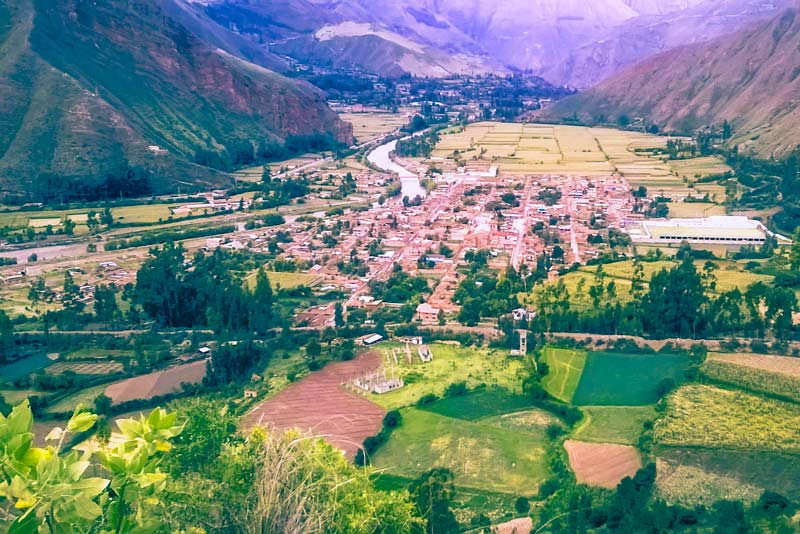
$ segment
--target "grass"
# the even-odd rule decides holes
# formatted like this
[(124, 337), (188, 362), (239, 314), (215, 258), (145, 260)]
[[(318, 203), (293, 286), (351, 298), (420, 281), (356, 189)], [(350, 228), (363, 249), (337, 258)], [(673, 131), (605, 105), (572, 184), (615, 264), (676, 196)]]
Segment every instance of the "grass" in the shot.
[(471, 421), (475, 421), (486, 418), (525, 410), (531, 407), (529, 399), (522, 395), (512, 394), (502, 390), (492, 389), (443, 399), (423, 409), (448, 417)]
[(705, 375), (712, 379), (734, 385), (750, 391), (780, 396), (790, 400), (800, 402), (800, 378), (776, 372), (710, 359), (703, 364), (702, 369)]
[(428, 411), (409, 408), (402, 411), (403, 423), (392, 435), (391, 439), (373, 457), (373, 465), (392, 474), (412, 478), (436, 466), (449, 468), (454, 472), (457, 486), (507, 493), (526, 495), (535, 495), (539, 486), (549, 475), (545, 454), (546, 437), (543, 432), (509, 432), (505, 429), (485, 423), (452, 418)]
[(406, 125), (409, 121), (406, 113), (368, 112), (364, 113), (344, 113), (339, 115), (343, 120), (352, 124), (354, 131), (354, 135), (358, 142), (366, 142), (378, 138), (387, 133), (393, 132), (399, 128)]
[(721, 499), (732, 499), (753, 502), (766, 490), (775, 491), (793, 500), (800, 499), (800, 458), (794, 455), (757, 451), (710, 450), (691, 448), (662, 448), (656, 451), (658, 472), (657, 493), (669, 503), (677, 503), (685, 506), (710, 505)]
[(636, 445), (643, 430), (643, 426), (646, 421), (655, 419), (656, 413), (653, 406), (587, 406), (581, 408), (585, 416), (584, 420), (575, 429), (571, 435), (572, 439), (591, 442)]
[(580, 381), (571, 402), (577, 405), (604, 406), (638, 406), (651, 404), (657, 401), (659, 396), (658, 390), (662, 380), (669, 378), (676, 380), (680, 379), (689, 362), (688, 356), (680, 354), (637, 354), (593, 352), (587, 356), (586, 363)]
[(586, 361), (587, 353), (583, 351), (550, 347), (546, 347), (542, 353), (542, 361), (549, 366), (549, 372), (542, 381), (544, 388), (554, 397), (565, 402), (571, 402), (578, 386)]
[(790, 451), (800, 452), (800, 411), (797, 404), (770, 399), (741, 391), (728, 390), (706, 385), (691, 384), (681, 388), (668, 397), (666, 414), (655, 423), (654, 438), (657, 444), (671, 446), (686, 446), (743, 450)]
[(105, 390), (107, 384), (87, 388), (75, 394), (68, 396), (53, 404), (47, 407), (46, 413), (62, 413), (73, 412), (78, 406), (93, 408), (95, 399)]
[[(273, 290), (277, 290), (278, 288), (291, 289), (303, 286), (312, 286), (318, 282), (320, 277), (316, 275), (306, 273), (286, 272), (278, 272), (270, 271), (266, 273)], [(257, 270), (246, 277), (245, 280), (250, 288), (254, 287), (256, 282)]]
[[(458, 382), (466, 382), (468, 387), (473, 388), (484, 385), (490, 388), (500, 388), (520, 393), (523, 368), (522, 362), (507, 357), (507, 351), (500, 351), (457, 346), (437, 343), (430, 345), (434, 360), (427, 364), (422, 364), (416, 357), (410, 365), (404, 357), (399, 358), (397, 366), (387, 352), (387, 364), (394, 367), (395, 374), (403, 378), (406, 384), (402, 389), (383, 395), (371, 395), (370, 399), (388, 410), (411, 406), (424, 395), (431, 394), (441, 396), (449, 385)], [(399, 345), (385, 344), (381, 347), (388, 351)]]

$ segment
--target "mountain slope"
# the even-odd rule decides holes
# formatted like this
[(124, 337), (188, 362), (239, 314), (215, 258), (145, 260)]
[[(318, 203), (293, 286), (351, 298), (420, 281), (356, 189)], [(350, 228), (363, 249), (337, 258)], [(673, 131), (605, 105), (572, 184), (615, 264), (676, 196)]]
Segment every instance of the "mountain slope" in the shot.
[(770, 20), (711, 42), (682, 48), (656, 56), (631, 68), (593, 89), (563, 100), (541, 114), (546, 118), (556, 119), (576, 114), (586, 121), (594, 121), (601, 117), (615, 121), (619, 116), (644, 117), (668, 130), (687, 131), (728, 120), (736, 133), (734, 141), (751, 148), (760, 156), (782, 156), (795, 149), (800, 143), (800, 65), (800, 12), (793, 8)]
[[(229, 182), (226, 174), (194, 164), (198, 154), (227, 154), (246, 143), (268, 142), (276, 145), (289, 135), (305, 136), (329, 134), (346, 143), (352, 139), (349, 128), (326, 105), (320, 92), (310, 86), (292, 81), (209, 45), (164, 12), (158, 0), (92, 2), (88, 0), (10, 0), (2, 4), (8, 23), (0, 27), (0, 108), (6, 111), (0, 115), (0, 185), (7, 195), (35, 198), (52, 195), (95, 197), (105, 195), (158, 193), (178, 189), (207, 188)], [(147, 148), (153, 144), (163, 149), (157, 153)]]
[(530, 71), (554, 83), (586, 88), (623, 68), (647, 57), (687, 43), (706, 41), (760, 19), (772, 16), (793, 0), (498, 0), (491, 2), (475, 0), (203, 0), (199, 4), (220, 24), (299, 61), (326, 66), (356, 67), (379, 73), (409, 72), (400, 62), (409, 49), (399, 51), (394, 38), (367, 39), (361, 34), (339, 34), (334, 42), (319, 39), (318, 32), (348, 24), (368, 25), (373, 37), (389, 32), (423, 47), (429, 73), (459, 71), (444, 64), (441, 55), (457, 56), (465, 71), (490, 68), (500, 72), (504, 68)]

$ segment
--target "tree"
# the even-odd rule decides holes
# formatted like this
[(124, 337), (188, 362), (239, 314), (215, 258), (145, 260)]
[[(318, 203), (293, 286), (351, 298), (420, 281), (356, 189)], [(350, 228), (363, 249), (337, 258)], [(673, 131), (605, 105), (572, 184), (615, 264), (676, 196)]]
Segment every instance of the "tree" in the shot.
[(76, 225), (74, 221), (68, 216), (67, 216), (63, 222), (63, 226), (64, 234), (68, 236), (73, 236), (75, 229)]
[(269, 329), (273, 327), (273, 311), (274, 297), (270, 281), (265, 271), (262, 266), (259, 270), (256, 276), (256, 284), (250, 300), (250, 329), (255, 332), (262, 335), (267, 333)]
[(264, 185), (268, 185), (271, 183), (272, 179), (270, 167), (266, 165), (263, 166), (263, 167), (261, 179), (261, 184)]
[(65, 311), (71, 314), (77, 314), (83, 311), (84, 304), (81, 300), (82, 294), (80, 288), (74, 281), (74, 279), (70, 271), (65, 272), (62, 299), (62, 304)]
[(114, 218), (110, 208), (106, 206), (102, 212), (101, 211), (100, 218), (100, 223), (104, 225), (110, 229), (114, 222)]
[(336, 302), (334, 309), (334, 325), (339, 329), (343, 328), (346, 324), (344, 316), (344, 311), (343, 306), (341, 302)]
[(460, 531), (460, 526), (450, 507), (455, 494), (454, 476), (450, 470), (445, 468), (435, 468), (420, 475), (411, 485), (409, 490), (418, 512), (426, 521), (425, 534), (454, 534)]
[(94, 297), (95, 301), (94, 306), (95, 316), (97, 321), (106, 323), (111, 322), (117, 319), (120, 313), (116, 298), (116, 293), (113, 287), (107, 285), (99, 284), (95, 287)]
[(0, 310), (0, 362), (9, 360), (14, 350), (14, 325), (4, 310)]
[(796, 273), (800, 274), (800, 229), (799, 227), (794, 236), (792, 245), (790, 251), (790, 265), (792, 270)]

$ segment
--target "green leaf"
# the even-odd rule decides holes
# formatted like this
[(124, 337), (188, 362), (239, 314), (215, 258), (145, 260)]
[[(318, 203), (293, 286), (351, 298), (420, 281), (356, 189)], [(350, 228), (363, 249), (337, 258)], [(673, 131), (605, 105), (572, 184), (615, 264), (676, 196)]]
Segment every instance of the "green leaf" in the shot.
[(36, 514), (33, 508), (27, 510), (27, 512), (13, 522), (8, 529), (8, 534), (36, 534), (38, 529), (37, 528)]
[(67, 428), (70, 431), (79, 433), (88, 431), (95, 423), (97, 419), (97, 415), (86, 412), (74, 414), (68, 423)]
[(90, 462), (86, 461), (78, 461), (69, 465), (69, 469), (70, 475), (72, 479), (77, 481), (83, 474), (90, 465)]
[(8, 430), (10, 435), (19, 435), (30, 432), (33, 424), (33, 417), (29, 402), (27, 399), (14, 408), (7, 418)]
[(110, 482), (108, 479), (96, 478), (88, 478), (77, 482), (73, 484), (73, 488), (81, 492), (86, 498), (93, 498), (101, 494), (108, 486)]

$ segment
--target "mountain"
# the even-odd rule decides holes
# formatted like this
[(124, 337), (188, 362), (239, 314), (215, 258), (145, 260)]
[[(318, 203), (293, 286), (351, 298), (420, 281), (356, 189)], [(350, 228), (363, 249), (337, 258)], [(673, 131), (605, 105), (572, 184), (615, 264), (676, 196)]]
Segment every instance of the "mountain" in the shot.
[(226, 35), (221, 27), (166, 0), (103, 0), (4, 0), (0, 5), (0, 105), (0, 187), (6, 196), (38, 199), (54, 195), (85, 198), (124, 194), (147, 194), (227, 185), (231, 177), (220, 171), (247, 160), (246, 149), (261, 146), (263, 152), (279, 150), (286, 139), (327, 137), (350, 143), (352, 130), (328, 108), (320, 91), (307, 84), (294, 81), (245, 59), (280, 68), (283, 62), (238, 35)]
[(246, 36), (276, 52), (301, 62), (323, 66), (355, 68), (386, 75), (414, 74), (441, 75), (457, 72), (524, 70), (547, 78), (550, 82), (584, 88), (650, 55), (688, 43), (706, 40), (775, 14), (792, 0), (583, 0), (398, 0), (206, 0), (193, 3), (222, 25)]
[(553, 64), (546, 66), (541, 74), (553, 83), (569, 85), (578, 88), (590, 87), (617, 72), (646, 58), (684, 45), (708, 41), (713, 38), (730, 33), (755, 21), (773, 16), (791, 3), (786, 1), (742, 0), (701, 0), (690, 3), (664, 3), (658, 6), (635, 2), (632, 6), (641, 14), (602, 34), (594, 36), (589, 42), (570, 50), (568, 54)]
[(771, 19), (735, 33), (706, 43), (688, 46), (658, 55), (630, 68), (595, 88), (560, 101), (540, 114), (545, 118), (556, 119), (576, 115), (585, 121), (616, 120), (622, 116), (643, 117), (667, 130), (687, 132), (703, 126), (730, 121), (735, 133), (734, 142), (751, 149), (759, 156), (782, 156), (796, 149), (800, 143), (800, 64), (800, 12), (794, 7)]

